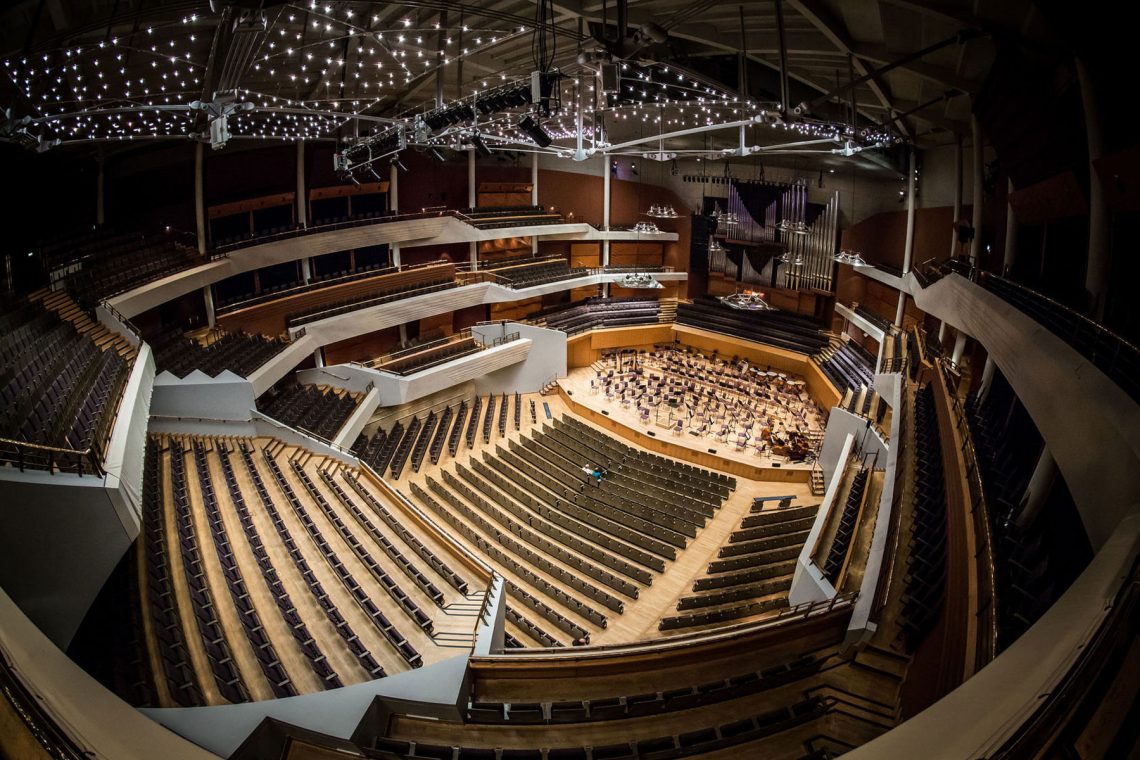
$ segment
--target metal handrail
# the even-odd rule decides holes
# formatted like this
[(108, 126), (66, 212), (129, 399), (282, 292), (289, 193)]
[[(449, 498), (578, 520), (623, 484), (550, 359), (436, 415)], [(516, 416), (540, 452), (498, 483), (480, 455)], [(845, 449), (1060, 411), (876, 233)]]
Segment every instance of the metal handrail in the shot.
[[(52, 446), (0, 437), (0, 462), (8, 462), (15, 465), (22, 473), (26, 469), (46, 471), (41, 467), (28, 466), (25, 458), (34, 451), (46, 454), (48, 466), (45, 470), (53, 473), (57, 468), (61, 472), (73, 472), (78, 475), (90, 474), (100, 477), (106, 475), (98, 456), (92, 448), (80, 450)], [(61, 459), (75, 463), (72, 467), (68, 468), (59, 463)], [(16, 455), (15, 459), (11, 458), (8, 447), (14, 447)], [(89, 470), (85, 468), (85, 464), (90, 466)]]

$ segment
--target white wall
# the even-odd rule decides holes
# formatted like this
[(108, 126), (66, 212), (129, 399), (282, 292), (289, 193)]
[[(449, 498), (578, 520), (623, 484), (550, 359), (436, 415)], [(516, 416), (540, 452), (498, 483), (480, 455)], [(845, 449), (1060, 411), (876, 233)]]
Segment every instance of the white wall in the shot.
[(475, 377), (476, 392), (481, 395), (491, 393), (527, 393), (536, 392), (553, 379), (565, 377), (567, 373), (567, 335), (561, 331), (512, 322), (505, 325), (472, 326), (472, 333), (487, 342), (503, 335), (518, 332), (521, 338), (531, 340), (531, 347), (524, 361)]
[(212, 378), (199, 370), (194, 371), (180, 379), (165, 371), (159, 374), (155, 380), (150, 414), (165, 417), (179, 417), (224, 420), (248, 420), (256, 402), (252, 383), (227, 370)]
[(857, 445), (857, 438), (848, 432), (843, 437), (833, 465), (824, 469), (825, 479), (829, 482), (812, 526), (799, 555), (789, 592), (788, 599), (791, 606), (809, 602), (824, 601), (835, 596), (835, 589), (823, 575), (822, 570), (814, 564), (811, 556), (819, 537), (827, 523), (833, 509), (842, 508), (836, 501), (849, 458)]

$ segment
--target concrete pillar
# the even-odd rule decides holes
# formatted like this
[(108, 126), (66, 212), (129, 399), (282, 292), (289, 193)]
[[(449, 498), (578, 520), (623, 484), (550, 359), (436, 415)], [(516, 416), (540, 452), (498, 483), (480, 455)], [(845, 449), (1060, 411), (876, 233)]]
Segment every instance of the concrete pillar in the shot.
[(401, 266), (400, 243), (390, 243), (390, 253), (391, 265), (397, 267)]
[(211, 286), (207, 285), (202, 288), (207, 324), (212, 330), (216, 325), (215, 305)]
[[(914, 237), (915, 213), (915, 199), (916, 189), (915, 185), (916, 161), (915, 149), (912, 147), (909, 152), (909, 167), (907, 183), (907, 221), (902, 272), (904, 276), (910, 271), (912, 262)], [(900, 298), (900, 314), (902, 300)], [(896, 320), (896, 325), (901, 323)]]
[(195, 149), (195, 168), (194, 191), (196, 226), (198, 250), (200, 255), (204, 255), (206, 251), (206, 226), (204, 200), (204, 144), (197, 141)]
[(105, 222), (105, 176), (104, 169), (105, 161), (101, 151), (97, 159), (98, 172), (97, 175), (96, 198), (96, 224), (102, 226)]
[(985, 399), (992, 384), (996, 369), (996, 365), (991, 355), (987, 354), (984, 364), (977, 396), (979, 401)]
[(972, 264), (977, 264), (979, 257), (982, 234), (981, 236), (983, 196), (983, 146), (980, 125), (976, 115), (971, 115), (971, 121), (973, 136), (973, 187), (972, 226), (974, 230), (974, 237), (971, 243), (969, 257)]
[(955, 365), (959, 365), (964, 354), (967, 337), (965, 333), (960, 330), (957, 330), (955, 341), (951, 358), (951, 360)]
[(303, 258), (300, 260), (301, 266), (302, 279), (304, 284), (309, 284), (312, 277), (311, 270), (312, 272), (311, 259), (309, 258)]
[(1013, 184), (1010, 178), (1007, 187), (1007, 211), (1002, 276), (1008, 276), (1012, 269), (1016, 254), (1016, 250), (1018, 226), (1016, 219), (1012, 202)]
[[(537, 152), (531, 153), (531, 182), (532, 186), (531, 193), (531, 201), (532, 205), (537, 207), (539, 204), (539, 191), (538, 187), (540, 154)], [(538, 253), (538, 240), (537, 235), (532, 235), (531, 240), (531, 244), (532, 256)]]
[(940, 346), (944, 346), (945, 342), (947, 324), (944, 320), (940, 322), (938, 334), (938, 341)]
[(316, 368), (321, 368), (325, 366), (325, 360), (324, 356), (323, 347), (318, 347), (314, 352), (313, 356), (314, 358)]
[(394, 213), (398, 213), (399, 208), (398, 201), (398, 172), (396, 164), (392, 162), (389, 169), (389, 179), (388, 200), (389, 210)]
[(883, 356), (887, 337), (885, 335), (884, 339), (879, 341), (878, 351), (875, 368), (876, 373), (879, 373), (883, 371)]
[(406, 324), (402, 323), (398, 326), (399, 342), (404, 343), (408, 340), (407, 333), (407, 329)]
[(1057, 465), (1048, 448), (1043, 446), (1041, 453), (1022, 499), (1022, 506), (1015, 518), (1015, 522), (1019, 527), (1024, 527), (1032, 523), (1044, 505), (1057, 473)]
[(898, 327), (902, 328), (904, 319), (907, 294), (903, 291), (900, 290), (894, 323)]
[(302, 228), (306, 228), (308, 223), (307, 210), (307, 199), (305, 183), (305, 144), (303, 140), (297, 140), (296, 169), (296, 216), (297, 222)]
[(958, 246), (958, 225), (962, 212), (962, 190), (963, 158), (962, 141), (961, 134), (955, 133), (955, 175), (954, 196), (952, 242), (950, 255), (952, 259), (957, 254)]
[(468, 149), (468, 207), (473, 208), (477, 205), (476, 182), (476, 154), (474, 149)]
[(1075, 62), (1081, 91), (1085, 119), (1089, 166), (1089, 237), (1085, 287), (1090, 299), (1090, 313), (1098, 321), (1103, 319), (1110, 267), (1109, 254), (1109, 217), (1100, 180), (1094, 162), (1100, 158), (1103, 152), (1103, 135), (1096, 90), (1082, 58), (1076, 58)]

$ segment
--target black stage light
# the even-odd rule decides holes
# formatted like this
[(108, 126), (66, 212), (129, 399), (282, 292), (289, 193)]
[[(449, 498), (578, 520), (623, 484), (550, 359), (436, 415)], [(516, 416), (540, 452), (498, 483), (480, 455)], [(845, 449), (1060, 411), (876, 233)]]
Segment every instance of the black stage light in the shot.
[(523, 117), (518, 123), (518, 128), (528, 135), (537, 145), (544, 148), (550, 146), (552, 142), (551, 136), (528, 114)]
[(471, 145), (475, 150), (477, 155), (481, 157), (486, 157), (492, 155), (491, 151), (485, 143), (480, 135), (477, 134), (471, 137)]

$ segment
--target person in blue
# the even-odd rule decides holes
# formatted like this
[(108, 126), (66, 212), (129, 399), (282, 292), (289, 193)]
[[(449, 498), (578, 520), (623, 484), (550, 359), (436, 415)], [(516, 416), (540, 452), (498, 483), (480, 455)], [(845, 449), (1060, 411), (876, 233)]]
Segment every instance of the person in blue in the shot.
[(586, 473), (595, 479), (595, 486), (600, 487), (601, 480), (605, 473), (604, 468), (591, 464), (587, 464), (583, 469)]

